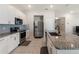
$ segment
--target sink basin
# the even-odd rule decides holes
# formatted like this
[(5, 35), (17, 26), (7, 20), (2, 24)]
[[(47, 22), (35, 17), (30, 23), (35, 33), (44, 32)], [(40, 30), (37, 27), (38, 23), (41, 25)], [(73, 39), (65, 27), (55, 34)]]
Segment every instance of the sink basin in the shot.
[(60, 35), (55, 32), (50, 32), (48, 33), (52, 36), (62, 36)]

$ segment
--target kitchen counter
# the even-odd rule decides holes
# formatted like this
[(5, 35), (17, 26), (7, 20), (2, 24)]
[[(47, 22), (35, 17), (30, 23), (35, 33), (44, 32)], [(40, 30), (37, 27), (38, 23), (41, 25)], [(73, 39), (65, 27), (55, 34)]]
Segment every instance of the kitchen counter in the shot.
[(4, 33), (0, 34), (0, 38), (10, 35), (17, 33), (17, 32), (12, 33), (10, 32), (6, 32), (8, 33)]
[[(53, 36), (48, 33), (47, 34), (49, 37), (52, 43), (55, 47), (57, 49), (79, 49), (79, 39), (77, 40), (73, 37), (75, 36), (70, 35), (69, 37), (69, 35), (65, 36), (65, 39), (61, 39), (64, 37), (57, 35), (59, 36), (55, 35), (57, 36)], [(77, 36), (77, 38), (78, 38), (78, 37)]]

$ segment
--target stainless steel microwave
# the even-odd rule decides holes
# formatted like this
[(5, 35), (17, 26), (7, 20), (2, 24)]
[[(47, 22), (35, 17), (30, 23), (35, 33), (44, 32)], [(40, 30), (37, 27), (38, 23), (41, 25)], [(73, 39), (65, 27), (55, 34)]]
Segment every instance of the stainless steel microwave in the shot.
[(19, 18), (15, 17), (15, 25), (22, 25), (23, 24), (23, 20)]

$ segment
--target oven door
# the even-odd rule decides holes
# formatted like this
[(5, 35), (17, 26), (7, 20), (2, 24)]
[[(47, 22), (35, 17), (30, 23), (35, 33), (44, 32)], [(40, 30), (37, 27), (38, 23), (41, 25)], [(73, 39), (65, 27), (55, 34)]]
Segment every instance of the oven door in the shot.
[(26, 41), (26, 31), (22, 31), (24, 32), (20, 32), (20, 44), (21, 44)]
[(21, 39), (26, 37), (26, 32), (22, 32), (21, 31), (20, 36)]

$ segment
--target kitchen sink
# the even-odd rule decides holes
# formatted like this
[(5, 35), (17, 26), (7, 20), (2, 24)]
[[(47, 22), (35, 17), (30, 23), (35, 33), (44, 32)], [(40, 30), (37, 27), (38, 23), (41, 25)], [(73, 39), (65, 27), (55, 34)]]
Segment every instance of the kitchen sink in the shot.
[(61, 35), (55, 32), (50, 32), (48, 33), (52, 36), (61, 36)]

